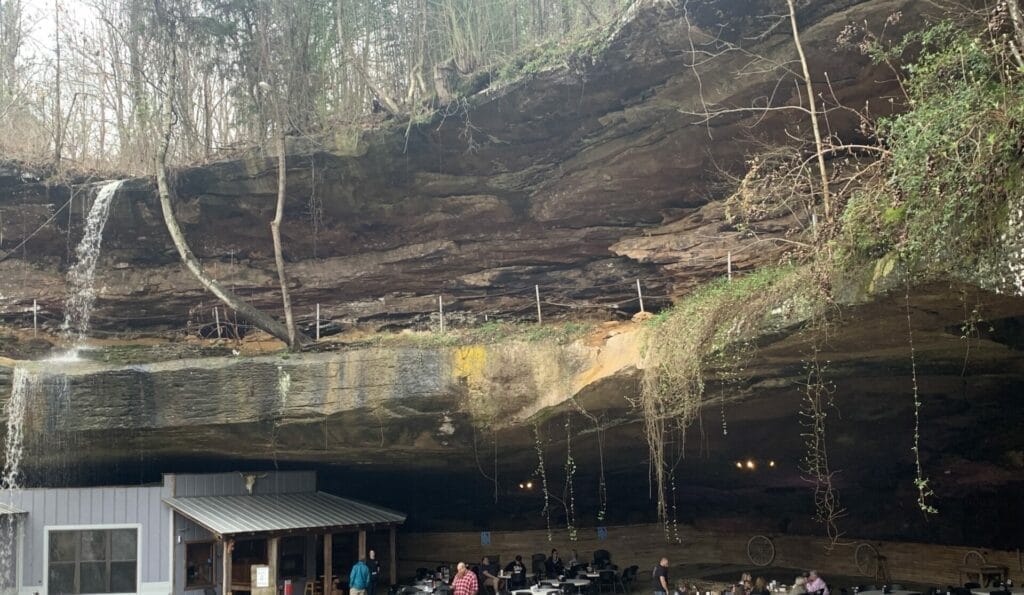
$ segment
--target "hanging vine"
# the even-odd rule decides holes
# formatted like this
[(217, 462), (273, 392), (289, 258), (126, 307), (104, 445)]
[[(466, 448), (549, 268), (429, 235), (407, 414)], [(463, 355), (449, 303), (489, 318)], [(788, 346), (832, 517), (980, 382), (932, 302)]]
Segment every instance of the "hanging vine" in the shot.
[(598, 522), (602, 522), (606, 519), (608, 504), (608, 496), (603, 455), (604, 443), (603, 430), (599, 423), (597, 424), (596, 431), (598, 446), (599, 469), (598, 488), (598, 509), (596, 517)]
[(565, 504), (567, 519), (567, 529), (570, 541), (576, 541), (578, 534), (576, 523), (576, 512), (574, 492), (574, 479), (576, 471), (576, 464), (572, 452), (572, 417), (571, 412), (566, 414), (566, 445), (565, 482), (564, 504)]
[(915, 475), (914, 484), (918, 492), (917, 503), (920, 510), (926, 515), (938, 513), (938, 509), (929, 503), (929, 499), (934, 496), (934, 492), (929, 486), (929, 479), (924, 476), (920, 455), (920, 411), (922, 403), (920, 398), (916, 362), (916, 353), (913, 340), (913, 334), (910, 305), (910, 287), (908, 278), (905, 287), (905, 310), (907, 323), (908, 341), (910, 349), (912, 388), (914, 411), (914, 425), (912, 450), (915, 460)]
[(534, 427), (535, 445), (535, 449), (538, 459), (538, 465), (534, 473), (540, 477), (544, 500), (544, 505), (541, 513), (545, 518), (547, 534), (547, 538), (549, 542), (553, 540), (550, 512), (550, 495), (545, 467), (543, 451), (543, 446), (540, 434), (539, 425), (535, 424)]
[(805, 320), (824, 307), (820, 285), (809, 281), (807, 267), (782, 266), (768, 267), (734, 280), (723, 279), (699, 290), (686, 300), (655, 318), (648, 329), (643, 356), (643, 374), (639, 404), (643, 416), (645, 437), (649, 448), (652, 496), (656, 501), (658, 519), (664, 526), (667, 540), (673, 541), (675, 506), (669, 504), (673, 496), (674, 466), (670, 461), (665, 446), (672, 435), (678, 432), (679, 442), (678, 459), (685, 457), (686, 430), (699, 420), (706, 387), (706, 370), (715, 370), (715, 381), (731, 384), (744, 377), (744, 367), (756, 350), (749, 339), (759, 332)]
[(803, 437), (805, 441), (806, 451), (800, 470), (807, 475), (805, 479), (814, 485), (815, 519), (825, 527), (828, 543), (825, 549), (830, 550), (838, 544), (843, 534), (838, 527), (838, 520), (845, 515), (845, 510), (842, 506), (833, 482), (835, 472), (831, 469), (828, 457), (826, 426), (827, 410), (835, 405), (832, 400), (834, 388), (825, 378), (827, 364), (822, 364), (820, 358), (820, 346), (816, 335), (812, 341), (811, 354), (805, 363), (804, 399), (800, 412), (801, 424), (804, 428)]
[(587, 410), (579, 403), (574, 395), (570, 400), (577, 410), (594, 424), (596, 438), (598, 450), (599, 473), (598, 480), (598, 508), (596, 519), (599, 522), (604, 521), (607, 515), (608, 498), (607, 493), (607, 486), (603, 453), (604, 451), (604, 437), (603, 433), (604, 429), (599, 418)]

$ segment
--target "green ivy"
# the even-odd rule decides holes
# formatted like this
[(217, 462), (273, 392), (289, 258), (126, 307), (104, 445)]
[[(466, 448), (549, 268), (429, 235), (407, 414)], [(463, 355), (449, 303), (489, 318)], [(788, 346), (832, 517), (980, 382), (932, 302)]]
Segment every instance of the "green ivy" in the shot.
[(883, 185), (869, 186), (852, 196), (842, 217), (841, 255), (872, 259), (895, 249), (914, 271), (952, 276), (990, 286), (998, 281), (1007, 250), (1001, 241), (1007, 226), (1009, 205), (1019, 200), (1022, 181), (1021, 155), (1024, 136), (1024, 83), (1008, 67), (1001, 48), (949, 22), (912, 34), (889, 51), (873, 50), (877, 59), (890, 59), (913, 48), (920, 54), (906, 69), (905, 86), (909, 108), (906, 112), (879, 121), (877, 135), (890, 152)]

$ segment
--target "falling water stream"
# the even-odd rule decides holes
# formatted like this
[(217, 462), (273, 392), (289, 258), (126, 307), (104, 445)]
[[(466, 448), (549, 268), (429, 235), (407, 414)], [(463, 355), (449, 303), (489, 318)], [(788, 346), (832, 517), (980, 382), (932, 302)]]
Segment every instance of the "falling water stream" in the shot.
[(70, 353), (74, 353), (83, 341), (88, 330), (92, 310), (95, 303), (96, 293), (94, 284), (96, 264), (99, 258), (103, 231), (109, 216), (111, 204), (123, 180), (105, 183), (98, 192), (87, 217), (84, 234), (76, 249), (76, 262), (68, 272), (68, 297), (65, 303), (65, 319), (62, 325), (62, 331), (71, 338), (77, 332), (75, 346)]
[[(13, 371), (11, 395), (5, 409), (6, 417), (5, 458), (0, 483), (0, 487), (3, 491), (3, 498), (0, 503), (10, 505), (14, 504), (14, 494), (19, 487), (21, 461), (24, 449), (24, 421), (26, 404), (31, 386), (31, 376), (27, 369), (16, 366)], [(0, 590), (6, 591), (14, 587), (15, 572), (16, 534), (17, 529), (14, 515), (0, 515)]]
[[(106, 183), (100, 187), (86, 219), (84, 234), (75, 251), (76, 261), (68, 273), (68, 297), (65, 303), (65, 319), (61, 328), (64, 335), (73, 341), (70, 350), (53, 357), (48, 361), (57, 362), (75, 361), (89, 327), (90, 316), (96, 299), (96, 291), (94, 286), (95, 270), (100, 254), (102, 234), (108, 218), (112, 201), (123, 181), (119, 180)], [(43, 372), (23, 366), (13, 368), (10, 397), (5, 407), (6, 421), (6, 435), (4, 443), (4, 463), (0, 480), (0, 504), (14, 505), (15, 495), (20, 488), (22, 471), (21, 465), (25, 447), (25, 424), (26, 410), (34, 391), (43, 389)], [(17, 526), (12, 515), (0, 515), (0, 592), (6, 592), (14, 587)], [(67, 378), (60, 378), (58, 401), (65, 401), (69, 398)]]

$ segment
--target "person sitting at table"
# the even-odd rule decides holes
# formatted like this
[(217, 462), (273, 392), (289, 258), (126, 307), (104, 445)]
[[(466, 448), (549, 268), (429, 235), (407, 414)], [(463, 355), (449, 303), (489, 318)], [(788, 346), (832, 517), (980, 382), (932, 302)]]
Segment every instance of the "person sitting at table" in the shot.
[(564, 565), (558, 554), (557, 549), (552, 549), (550, 555), (545, 563), (545, 569), (548, 578), (556, 578), (564, 573)]
[(452, 585), (453, 595), (476, 595), (479, 588), (476, 574), (468, 570), (467, 565), (463, 562), (458, 562), (456, 569), (456, 573), (452, 580)]
[(825, 581), (821, 578), (816, 570), (811, 570), (808, 574), (808, 579), (805, 585), (806, 593), (813, 595), (829, 595), (829, 590)]
[(689, 589), (685, 581), (681, 579), (682, 580), (677, 581), (676, 589), (673, 591), (672, 595), (690, 595)]
[(798, 576), (794, 581), (793, 586), (787, 595), (806, 595), (807, 592), (806, 587), (806, 579), (802, 576)]
[(742, 573), (740, 582), (738, 583), (743, 589), (745, 593), (749, 595), (753, 589), (753, 582), (752, 575), (747, 572)]
[(450, 566), (445, 560), (439, 563), (436, 569), (436, 577), (446, 583), (450, 582), (451, 576), (451, 570)]
[(487, 556), (483, 556), (479, 568), (479, 583), (484, 587), (491, 587), (496, 595), (500, 592), (500, 580), (497, 575), (497, 568), (492, 564)]
[(758, 577), (754, 582), (752, 592), (751, 590), (752, 595), (768, 595), (769, 591), (768, 587), (768, 583), (764, 577)]
[(520, 589), (525, 588), (527, 583), (526, 574), (526, 568), (521, 555), (516, 555), (513, 561), (508, 564), (504, 569), (512, 576), (509, 580), (509, 586), (511, 590)]

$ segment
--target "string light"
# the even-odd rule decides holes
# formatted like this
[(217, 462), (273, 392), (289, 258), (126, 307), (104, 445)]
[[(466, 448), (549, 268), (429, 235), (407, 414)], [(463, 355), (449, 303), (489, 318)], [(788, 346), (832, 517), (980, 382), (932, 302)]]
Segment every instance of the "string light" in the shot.
[[(759, 462), (751, 457), (745, 460), (735, 461), (735, 467), (740, 470), (745, 470), (754, 471), (757, 469)], [(760, 462), (768, 467), (773, 469), (777, 467), (776, 461), (772, 460), (763, 461), (763, 460)]]

